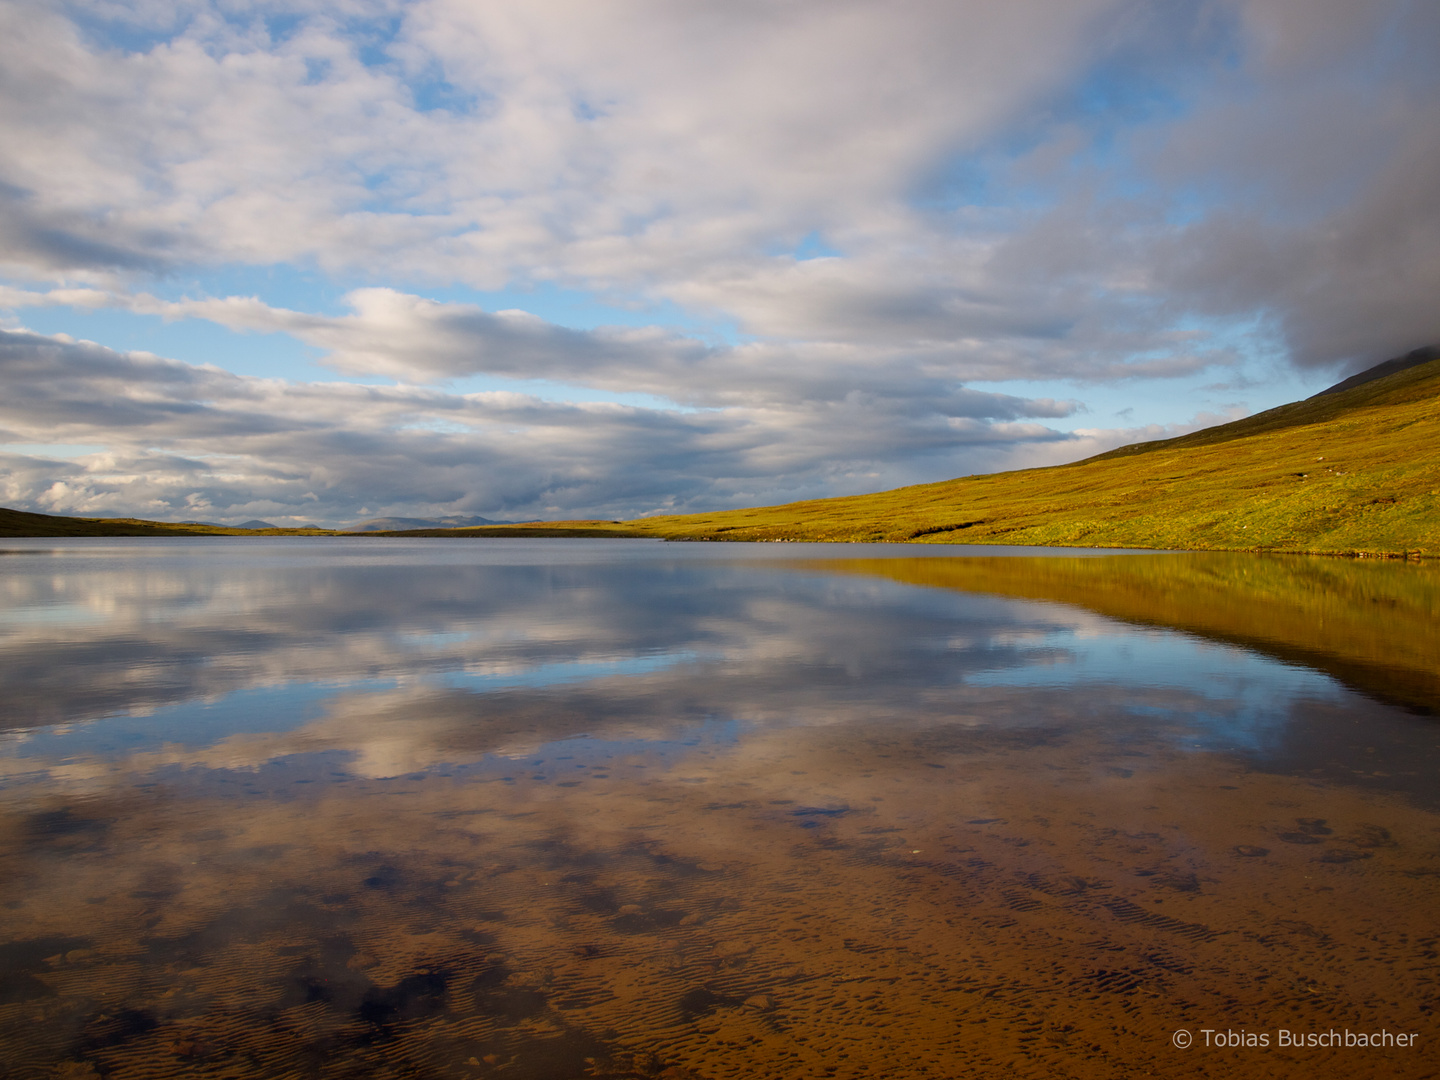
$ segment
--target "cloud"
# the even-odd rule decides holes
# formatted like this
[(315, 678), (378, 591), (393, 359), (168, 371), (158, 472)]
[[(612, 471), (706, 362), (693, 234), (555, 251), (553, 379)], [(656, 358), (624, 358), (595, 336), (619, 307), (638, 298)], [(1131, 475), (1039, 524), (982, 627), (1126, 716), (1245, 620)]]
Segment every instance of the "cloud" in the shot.
[[(227, 20), (204, 4), (170, 36), (139, 52), (96, 51), (58, 14), (17, 6), (6, 58), (14, 80), (8, 176), (31, 233), (51, 218), (90, 222), (75, 241), (110, 246), (89, 260), (15, 249), (35, 272), (233, 262), (268, 264), (307, 259), (338, 272), (399, 275), (487, 288), (540, 280), (605, 291), (634, 291), (722, 312), (755, 334), (805, 341), (1059, 339), (1074, 334), (1086, 311), (1131, 326), (1124, 302), (1106, 302), (1105, 289), (1055, 289), (1048, 267), (995, 257), (1048, 218), (1021, 207), (967, 207), (937, 214), (933, 203), (953, 201), (938, 176), (973, 157), (987, 160), (1020, 129), (1043, 144), (1089, 132), (1043, 119), (1098, 64), (1185, 36), (1188, 21), (1139, 18), (1126, 0), (1028, 0), (1006, 5), (913, 2), (882, 10), (858, 2), (712, 6), (637, 0), (603, 6), (542, 0), (518, 10), (431, 0), (392, 11), (310, 6), (286, 35), (267, 30), (262, 6)], [(844, 257), (801, 264), (784, 253), (812, 234), (824, 236)], [(1095, 277), (1115, 277), (1112, 254), (1091, 264)], [(1047, 373), (1065, 372), (1067, 356), (1054, 356)], [(928, 205), (915, 205), (917, 186), (929, 186)], [(377, 58), (373, 35), (388, 24)]]
[(1153, 261), (1158, 286), (1204, 313), (1262, 313), (1274, 323), (1293, 360), (1302, 365), (1356, 369), (1440, 338), (1440, 182), (1440, 129), (1428, 120), (1440, 107), (1440, 78), (1433, 61), (1440, 44), (1440, 13), (1430, 4), (1380, 2), (1299, 4), (1287, 0), (1257, 0), (1238, 6), (1248, 29), (1249, 57), (1242, 75), (1215, 81), (1200, 108), (1145, 147), (1159, 178), (1208, 194), (1212, 206), (1203, 216), (1155, 242)]
[(81, 274), (119, 270), (159, 270), (164, 261), (145, 252), (141, 237), (132, 237), (128, 241), (107, 236), (102, 225), (79, 214), (61, 209), (36, 207), (34, 194), (0, 182), (0, 264), (10, 264), (24, 269)]
[(557, 517), (707, 508), (837, 493), (896, 479), (917, 460), (931, 459), (942, 477), (971, 455), (1002, 456), (1018, 445), (1064, 441), (1066, 436), (1021, 417), (1065, 413), (1066, 406), (958, 388), (927, 406), (920, 396), (873, 399), (860, 392), (692, 411), (644, 409), (607, 403), (563, 404), (510, 392), (456, 393), (434, 388), (261, 380), (61, 337), (0, 330), (0, 375), (8, 391), (0, 401), (0, 427), (11, 444), (104, 444), (107, 452), (65, 460), (10, 454), (0, 477), (0, 499), (7, 505), (61, 513), (134, 513), (163, 518), (203, 519), (284, 516), (335, 522), (403, 507)]
[(324, 364), (349, 375), (384, 375), (406, 382), (437, 382), (477, 375), (550, 380), (621, 393), (642, 392), (693, 408), (779, 407), (838, 402), (864, 395), (881, 410), (930, 412), (977, 419), (1069, 416), (1076, 403), (967, 390), (961, 380), (994, 373), (946, 344), (917, 340), (908, 351), (842, 343), (753, 343), (735, 346), (714, 346), (656, 327), (600, 327), (582, 331), (552, 324), (522, 310), (488, 312), (473, 304), (442, 303), (380, 287), (352, 291), (345, 299), (353, 315), (332, 317), (273, 308), (253, 297), (161, 302), (150, 296), (107, 296), (101, 301), (94, 290), (63, 292), (91, 304), (102, 302), (168, 318), (201, 317), (241, 331), (286, 332), (325, 352)]

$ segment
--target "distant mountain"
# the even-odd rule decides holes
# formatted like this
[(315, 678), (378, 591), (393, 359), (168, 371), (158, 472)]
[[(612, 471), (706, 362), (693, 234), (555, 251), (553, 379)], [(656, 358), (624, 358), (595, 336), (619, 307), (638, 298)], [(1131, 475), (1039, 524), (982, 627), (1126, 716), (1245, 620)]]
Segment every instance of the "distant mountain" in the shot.
[[(323, 531), (321, 526), (311, 523), (295, 525), (278, 525), (258, 519), (252, 519), (238, 525), (228, 527), (229, 528), (252, 530), (274, 529), (295, 530), (316, 530)], [(218, 528), (227, 528), (226, 526), (205, 522), (193, 522), (185, 524), (201, 525)]]
[(446, 517), (423, 519), (404, 517), (385, 517), (369, 519), (344, 528), (342, 531), (360, 532), (400, 531), (414, 529), (452, 528), (468, 528), (489, 525), (512, 525), (521, 523), (513, 521), (499, 521), (476, 516), (462, 516), (452, 515)]
[(258, 519), (252, 519), (241, 524), (233, 526), (227, 526), (211, 522), (187, 522), (182, 524), (195, 525), (223, 529), (228, 528), (254, 530), (271, 529), (296, 530), (311, 530), (324, 531), (322, 527), (312, 523), (293, 525), (278, 525)]

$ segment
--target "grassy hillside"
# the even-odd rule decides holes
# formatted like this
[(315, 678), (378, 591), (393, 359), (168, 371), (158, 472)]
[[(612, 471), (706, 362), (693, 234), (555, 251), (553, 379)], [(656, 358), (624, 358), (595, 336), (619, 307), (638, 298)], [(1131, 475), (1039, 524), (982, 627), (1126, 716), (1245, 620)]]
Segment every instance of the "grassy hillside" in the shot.
[(919, 542), (1440, 555), (1440, 359), (1338, 392), (1329, 393), (1175, 439), (1136, 444), (1069, 465), (971, 477), (873, 494), (750, 509), (612, 523), (595, 521), (461, 531), (489, 535), (629, 535), (701, 540), (907, 541)]
[(0, 537), (167, 536), (212, 535), (256, 536), (263, 535), (335, 535), (324, 530), (265, 529), (253, 530), (194, 523), (172, 524), (129, 518), (81, 518), (38, 514), (0, 508)]

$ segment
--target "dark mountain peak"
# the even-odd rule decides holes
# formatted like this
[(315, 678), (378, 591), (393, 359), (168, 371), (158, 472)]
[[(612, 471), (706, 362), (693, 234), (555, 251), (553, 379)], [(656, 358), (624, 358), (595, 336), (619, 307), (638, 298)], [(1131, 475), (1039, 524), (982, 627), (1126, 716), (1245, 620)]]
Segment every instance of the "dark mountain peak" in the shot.
[(1429, 345), (1414, 350), (1402, 356), (1381, 362), (1319, 392), (1315, 397), (1338, 393), (1369, 382), (1440, 358), (1440, 345)]

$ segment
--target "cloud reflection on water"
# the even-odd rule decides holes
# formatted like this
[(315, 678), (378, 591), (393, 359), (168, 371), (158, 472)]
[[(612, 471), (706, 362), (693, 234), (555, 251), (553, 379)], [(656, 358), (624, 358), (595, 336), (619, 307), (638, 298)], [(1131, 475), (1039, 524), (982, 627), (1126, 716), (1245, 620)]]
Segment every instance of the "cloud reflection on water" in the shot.
[(581, 546), (494, 542), (466, 547), (374, 546), (306, 541), (307, 547), (186, 547), (173, 562), (91, 549), (60, 559), (32, 556), (6, 560), (7, 613), (0, 652), (11, 773), (55, 766), (72, 775), (91, 772), (86, 761), (250, 768), (287, 753), (346, 752), (364, 775), (381, 776), (567, 739), (673, 741), (691, 725), (717, 718), (753, 729), (852, 722), (1044, 726), (1056, 722), (1056, 698), (1069, 697), (1065, 723), (1142, 722), (1188, 745), (1262, 752), (1277, 745), (1295, 699), (1332, 700), (1340, 690), (1324, 675), (1187, 635), (1125, 625), (1072, 606), (929, 588), (849, 572), (829, 575), (823, 558), (789, 566), (721, 550), (607, 542)]

